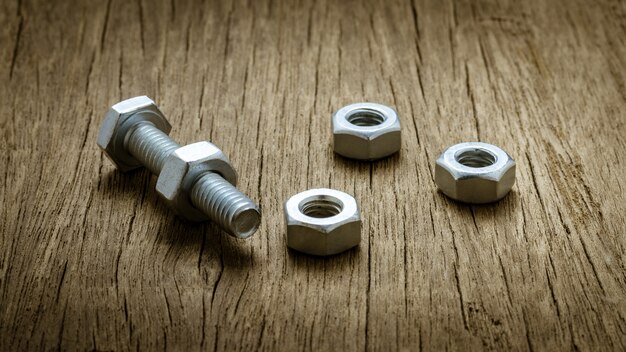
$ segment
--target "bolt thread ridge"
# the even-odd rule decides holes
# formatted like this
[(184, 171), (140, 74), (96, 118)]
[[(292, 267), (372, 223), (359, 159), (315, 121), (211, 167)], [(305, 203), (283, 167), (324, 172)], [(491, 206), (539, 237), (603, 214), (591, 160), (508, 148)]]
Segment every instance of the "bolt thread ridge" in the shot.
[(260, 222), (260, 213), (258, 208), (255, 203), (218, 174), (210, 172), (202, 176), (193, 186), (191, 190), (191, 197), (192, 203), (210, 217), (212, 221), (216, 223), (230, 234), (240, 238), (245, 238), (250, 236), (258, 229)]
[(141, 123), (131, 133), (127, 141), (127, 148), (131, 154), (150, 170), (153, 174), (158, 175), (161, 171), (168, 156), (181, 146), (175, 142), (165, 133), (153, 125), (148, 123)]

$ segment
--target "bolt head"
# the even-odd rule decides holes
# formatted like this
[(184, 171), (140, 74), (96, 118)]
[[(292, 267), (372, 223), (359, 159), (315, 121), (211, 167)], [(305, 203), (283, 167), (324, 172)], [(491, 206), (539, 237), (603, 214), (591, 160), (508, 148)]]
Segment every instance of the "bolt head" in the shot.
[(166, 161), (157, 181), (156, 190), (160, 195), (177, 214), (191, 221), (205, 221), (209, 218), (194, 206), (191, 201), (190, 193), (193, 186), (200, 176), (208, 172), (214, 172), (219, 174), (231, 184), (236, 185), (237, 175), (228, 158), (218, 147), (211, 143), (204, 141), (180, 147), (171, 154)]
[(132, 170), (142, 166), (127, 150), (125, 146), (125, 139), (129, 131), (139, 123), (143, 122), (152, 124), (165, 133), (170, 134), (171, 126), (163, 114), (152, 100), (146, 96), (139, 96), (125, 100), (114, 105), (111, 108), (106, 114), (98, 135), (97, 144), (120, 171), (124, 172)]

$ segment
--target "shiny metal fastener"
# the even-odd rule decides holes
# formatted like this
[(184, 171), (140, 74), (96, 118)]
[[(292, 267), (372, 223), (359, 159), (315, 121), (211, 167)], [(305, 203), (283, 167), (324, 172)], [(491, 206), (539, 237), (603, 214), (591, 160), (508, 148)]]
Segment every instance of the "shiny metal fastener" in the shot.
[(287, 230), (287, 243), (288, 247), (304, 253), (321, 256), (326, 256), (340, 253), (359, 244), (361, 237), (361, 221), (360, 214), (356, 200), (348, 194), (333, 189), (311, 189), (292, 196), (284, 205)]
[(153, 101), (144, 95), (126, 100), (114, 105), (106, 115), (98, 136), (98, 144), (120, 171), (125, 172), (144, 166), (158, 177), (156, 190), (178, 214), (192, 221), (202, 221), (210, 219), (231, 235), (240, 238), (246, 238), (255, 233), (260, 224), (260, 212), (258, 206), (236, 188), (237, 175), (230, 162), (219, 148), (208, 142), (200, 142), (181, 147), (168, 136), (171, 126)]
[(452, 198), (463, 202), (479, 204), (497, 201), (509, 193), (515, 181), (515, 162), (506, 152), (494, 145), (478, 142), (468, 142), (454, 145), (445, 150), (437, 160), (435, 168), (435, 181), (440, 190), (446, 195)]
[(401, 147), (401, 140), (400, 123), (397, 113), (391, 108), (380, 104), (370, 103), (357, 103), (343, 107), (333, 114), (332, 119), (334, 146), (334, 151), (343, 156), (350, 158), (362, 160), (374, 160), (388, 156), (399, 151)]

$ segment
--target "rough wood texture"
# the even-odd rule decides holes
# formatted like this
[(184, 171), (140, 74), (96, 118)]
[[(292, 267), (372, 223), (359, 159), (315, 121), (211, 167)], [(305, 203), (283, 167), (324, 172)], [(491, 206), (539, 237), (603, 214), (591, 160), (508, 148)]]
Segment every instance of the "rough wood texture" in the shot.
[[(8, 0), (0, 2), (0, 150), (0, 350), (153, 350), (165, 348), (181, 350), (471, 350), (626, 349), (626, 154), (626, 3), (612, 0), (496, 1), (223, 1), (60, 1)], [(118, 100), (144, 94), (154, 98), (174, 125), (172, 136), (182, 143), (208, 139), (225, 149), (240, 173), (240, 188), (263, 207), (263, 224), (259, 232), (247, 242), (232, 239), (210, 224), (191, 224), (178, 220), (157, 197), (154, 178), (146, 171), (120, 175), (94, 144), (104, 112)], [(313, 258), (286, 250), (282, 205), (291, 194), (320, 185), (355, 194), (364, 214), (363, 241), (358, 249), (330, 258)], [(433, 161), (446, 146), (473, 139), (501, 146), (518, 160), (517, 183), (512, 193), (496, 205), (466, 206), (437, 193), (433, 180)], [(333, 155), (329, 125), (331, 111), (354, 101), (375, 101), (396, 107), (404, 124), (401, 154), (375, 163), (358, 163)]]

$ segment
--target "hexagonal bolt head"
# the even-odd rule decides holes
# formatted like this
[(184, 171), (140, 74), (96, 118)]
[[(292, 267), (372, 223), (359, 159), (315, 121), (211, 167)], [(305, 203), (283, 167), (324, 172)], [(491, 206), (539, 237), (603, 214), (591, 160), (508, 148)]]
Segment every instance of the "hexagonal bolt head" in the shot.
[(139, 123), (143, 122), (152, 124), (165, 133), (170, 134), (171, 126), (153, 101), (149, 98), (145, 96), (140, 96), (125, 100), (114, 105), (107, 113), (98, 135), (97, 144), (120, 171), (124, 172), (132, 170), (142, 166), (140, 162), (133, 157), (127, 150), (125, 144), (125, 139), (129, 131)]
[(191, 188), (201, 175), (208, 172), (214, 172), (220, 175), (235, 187), (237, 182), (237, 175), (229, 160), (219, 148), (210, 142), (197, 142), (177, 149), (167, 159), (157, 181), (156, 190), (174, 211), (181, 216), (192, 221), (204, 221), (210, 219), (192, 204), (190, 196)]
[(372, 103), (357, 103), (343, 107), (332, 115), (332, 124), (334, 140), (334, 151), (343, 156), (350, 158), (362, 160), (374, 160), (388, 156), (399, 151), (401, 147), (401, 140), (400, 123), (397, 113), (391, 108), (383, 105)]
[(355, 199), (346, 193), (330, 189), (312, 189), (292, 196), (285, 204), (285, 216), (287, 228), (287, 243), (288, 247), (304, 253), (321, 256), (326, 256), (340, 253), (359, 244), (361, 237), (361, 219), (359, 210)]
[(435, 181), (440, 190), (446, 195), (454, 199), (462, 202), (479, 204), (493, 202), (499, 200), (509, 193), (515, 181), (515, 161), (503, 150), (491, 144), (476, 142), (469, 142), (455, 145), (449, 148), (437, 159), (435, 169)]

